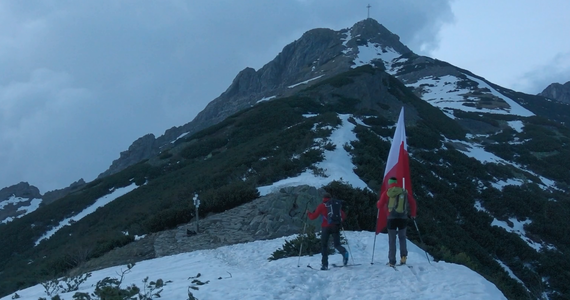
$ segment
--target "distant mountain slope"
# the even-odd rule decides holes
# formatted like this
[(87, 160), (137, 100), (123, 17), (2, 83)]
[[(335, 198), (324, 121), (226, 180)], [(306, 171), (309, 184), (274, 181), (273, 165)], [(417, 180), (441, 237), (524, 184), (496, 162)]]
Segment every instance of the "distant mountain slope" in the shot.
[[(208, 104), (206, 108), (187, 124), (167, 130), (164, 135), (157, 138), (150, 134), (140, 138), (131, 145), (128, 150), (123, 152), (100, 177), (112, 174), (170, 148), (177, 138), (189, 135), (220, 122), (232, 114), (265, 100), (289, 96), (309, 86), (313, 85), (356, 67), (368, 64), (385, 70), (395, 76), (413, 90), (421, 98), (442, 109), (449, 111), (454, 109), (494, 113), (510, 113), (510, 109), (525, 110), (524, 115), (536, 114), (531, 107), (526, 107), (527, 101), (521, 101), (520, 97), (512, 98), (499, 91), (503, 89), (467, 71), (454, 66), (448, 63), (417, 55), (399, 41), (399, 37), (371, 18), (359, 22), (350, 28), (337, 31), (322, 28), (308, 31), (302, 37), (288, 45), (270, 62), (257, 71), (251, 68), (247, 68), (240, 72), (225, 92)], [(570, 113), (550, 108), (539, 113), (549, 113), (545, 117), (560, 121), (570, 121)], [(448, 93), (438, 93), (440, 99), (431, 99), (429, 91), (446, 89)], [(539, 102), (545, 98), (540, 97)]]
[[(346, 201), (349, 217), (346, 222), (346, 230), (373, 230), (377, 214), (375, 205), (398, 113), (404, 107), (413, 183), (419, 210), (417, 221), (422, 234), (410, 229), (408, 238), (438, 260), (462, 264), (474, 270), (496, 285), (508, 299), (564, 299), (570, 297), (567, 254), (570, 249), (570, 230), (565, 221), (570, 209), (570, 129), (561, 122), (569, 116), (561, 103), (505, 89), (471, 73), (443, 62), (415, 55), (375, 21), (365, 20), (346, 30), (316, 29), (291, 45), (305, 45), (284, 50), (274, 61), (258, 71), (244, 70), (227, 91), (202, 114), (206, 120), (218, 120), (200, 130), (179, 128), (163, 146), (152, 136), (143, 137), (127, 156), (138, 159), (121, 165), (123, 169), (89, 182), (60, 199), (0, 226), (0, 249), (0, 296), (51, 278), (76, 271), (89, 262), (94, 263), (119, 249), (130, 255), (108, 260), (116, 264), (145, 259), (179, 242), (186, 243), (185, 226), (196, 218), (193, 197), (198, 194), (202, 202), (197, 212), (201, 218), (244, 206), (259, 198), (261, 190), (287, 181), (303, 182), (302, 173), (322, 178), (323, 188)], [(287, 216), (280, 217), (264, 209), (257, 214), (273, 222), (246, 225), (274, 232), (278, 226), (294, 226), (293, 217), (303, 203), (288, 204), (282, 199), (271, 202)], [(340, 153), (350, 164), (351, 175), (340, 175), (335, 163), (347, 165), (339, 160), (330, 163), (331, 153)], [(311, 47), (310, 39), (316, 39), (315, 49), (325, 52), (332, 48), (329, 61), (323, 61), (314, 53), (302, 55), (303, 47)], [(91, 212), (92, 207), (127, 187), (133, 189)], [(240, 227), (242, 223), (213, 218), (215, 227)], [(217, 237), (215, 243), (232, 244), (233, 238)], [(138, 246), (142, 235), (149, 236), (143, 251)], [(172, 239), (158, 239), (167, 233)]]
[(15, 218), (17, 218), (27, 214), (37, 209), (42, 201), (39, 189), (24, 182), (8, 187), (0, 189), (0, 223), (6, 223), (11, 221)]
[(551, 84), (540, 93), (537, 95), (541, 96), (554, 100), (568, 104), (570, 104), (570, 81), (569, 81), (564, 84), (557, 83), (553, 83)]
[(79, 181), (73, 183), (68, 187), (46, 192), (43, 196), (40, 192), (38, 188), (26, 182), (22, 182), (18, 184), (4, 188), (0, 190), (0, 223), (6, 223), (23, 216), (35, 210), (41, 205), (46, 205), (64, 197), (70, 193), (78, 190), (86, 184), (81, 178)]

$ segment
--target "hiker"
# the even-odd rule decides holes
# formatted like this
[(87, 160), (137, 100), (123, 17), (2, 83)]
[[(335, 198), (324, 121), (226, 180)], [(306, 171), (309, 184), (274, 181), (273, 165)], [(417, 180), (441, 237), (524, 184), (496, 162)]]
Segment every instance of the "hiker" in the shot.
[(400, 264), (406, 264), (408, 254), (406, 236), (406, 230), (409, 217), (415, 220), (416, 214), (416, 203), (414, 199), (408, 195), (408, 191), (403, 189), (398, 183), (397, 178), (391, 177), (388, 181), (388, 188), (386, 192), (387, 197), (380, 197), (381, 200), (377, 201), (377, 206), (380, 211), (387, 206), (387, 225), (389, 241), (388, 265), (392, 267), (396, 266), (396, 236), (398, 237), (400, 254)]
[(321, 245), (322, 263), (321, 270), (328, 270), (328, 253), (329, 249), (328, 246), (329, 236), (332, 235), (335, 249), (336, 248), (343, 257), (343, 264), (347, 266), (349, 255), (348, 251), (340, 244), (340, 235), (341, 223), (346, 217), (346, 213), (343, 211), (341, 206), (342, 202), (336, 199), (332, 199), (330, 193), (325, 193), (322, 202), (317, 207), (314, 212), (306, 211), (309, 219), (313, 220), (320, 216), (322, 217), (321, 230)]

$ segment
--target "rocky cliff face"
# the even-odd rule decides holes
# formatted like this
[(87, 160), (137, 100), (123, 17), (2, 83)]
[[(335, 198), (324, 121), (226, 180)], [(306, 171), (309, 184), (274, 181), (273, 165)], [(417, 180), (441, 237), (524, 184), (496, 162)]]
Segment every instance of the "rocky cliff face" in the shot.
[[(251, 68), (246, 68), (239, 73), (227, 90), (211, 102), (190, 122), (180, 127), (174, 127), (166, 131), (164, 135), (155, 139), (153, 135), (143, 137), (133, 143), (100, 177), (116, 173), (131, 165), (156, 155), (163, 151), (171, 148), (175, 140), (184, 134), (189, 135), (220, 122), (229, 116), (263, 101), (290, 96), (330, 78), (359, 66), (368, 65), (384, 71), (402, 82), (418, 96), (434, 106), (451, 111), (460, 105), (463, 110), (467, 107), (476, 112), (484, 111), (492, 113), (508, 113), (518, 108), (517, 99), (506, 99), (498, 93), (504, 90), (469, 72), (442, 61), (417, 55), (399, 41), (399, 37), (373, 19), (367, 19), (357, 23), (351, 28), (337, 31), (321, 28), (308, 31), (297, 40), (288, 45), (270, 62), (257, 71)], [(430, 90), (446, 90), (448, 94), (441, 98), (430, 99)], [(350, 96), (358, 95), (359, 100), (367, 100), (366, 90), (361, 91), (350, 91)], [(525, 110), (524, 115), (533, 115)], [(384, 93), (385, 97), (390, 97), (389, 93)]]
[(80, 179), (69, 186), (65, 188), (46, 192), (42, 197), (42, 203), (44, 204), (48, 204), (52, 203), (57, 200), (62, 198), (68, 194), (78, 190), (85, 186), (86, 182), (82, 179)]
[(33, 186), (26, 182), (20, 182), (20, 183), (0, 190), (0, 222), (20, 216), (26, 212), (23, 208), (31, 206), (33, 201), (39, 202), (42, 197), (37, 187)]
[(260, 101), (289, 96), (316, 83), (348, 70), (354, 66), (354, 62), (359, 53), (359, 47), (371, 43), (387, 48), (393, 49), (401, 54), (413, 52), (399, 41), (399, 37), (389, 31), (383, 26), (373, 19), (367, 19), (357, 23), (351, 28), (338, 31), (321, 28), (308, 31), (302, 37), (288, 45), (270, 62), (257, 71), (251, 68), (246, 68), (239, 73), (225, 92), (211, 102), (191, 122), (179, 127), (174, 127), (166, 131), (164, 135), (157, 138), (150, 134), (140, 138), (131, 145), (128, 150), (121, 153), (119, 158), (103, 173), (99, 177), (106, 176), (120, 171), (131, 165), (156, 155), (162, 151), (171, 147), (172, 142), (182, 135), (191, 134), (220, 122), (232, 114), (254, 105)]
[(569, 81), (564, 84), (554, 83), (551, 84), (545, 89), (542, 92), (537, 95), (542, 96), (564, 103), (570, 104), (570, 81)]
[(155, 136), (152, 134), (148, 134), (138, 139), (130, 146), (128, 150), (120, 153), (120, 157), (112, 163), (111, 167), (107, 170), (99, 175), (98, 177), (104, 177), (113, 174), (141, 161), (155, 155), (159, 154), (159, 147), (157, 147), (156, 142)]
[(26, 182), (21, 182), (17, 184), (9, 187), (4, 188), (0, 190), (0, 201), (7, 200), (13, 196), (21, 198), (42, 198), (38, 188)]

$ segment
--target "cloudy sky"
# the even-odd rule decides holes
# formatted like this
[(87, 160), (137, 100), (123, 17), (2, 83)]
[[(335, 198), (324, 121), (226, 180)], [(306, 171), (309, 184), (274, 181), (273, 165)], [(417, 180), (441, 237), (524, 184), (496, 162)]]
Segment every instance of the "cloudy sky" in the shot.
[(567, 37), (570, 3), (566, 0), (504, 0), (499, 2), (487, 0), (374, 1), (368, 0), (290, 0), (280, 1), (258, 0), (237, 1), (221, 0), (172, 0), (150, 1), (120, 0), (56, 1), (48, 0), (0, 1), (0, 188), (25, 181), (38, 187), (41, 193), (66, 186), (79, 179), (93, 180), (136, 139), (148, 133), (160, 135), (169, 128), (187, 123), (212, 100), (225, 90), (239, 71), (247, 67), (258, 69), (275, 57), (284, 46), (298, 38), (307, 30), (322, 27), (338, 30), (349, 27), (368, 16), (367, 4), (371, 4), (370, 16), (401, 37), (401, 41), (416, 53), (443, 60), (470, 71), (504, 87), (532, 94), (540, 93), (549, 83), (570, 81), (570, 41)]

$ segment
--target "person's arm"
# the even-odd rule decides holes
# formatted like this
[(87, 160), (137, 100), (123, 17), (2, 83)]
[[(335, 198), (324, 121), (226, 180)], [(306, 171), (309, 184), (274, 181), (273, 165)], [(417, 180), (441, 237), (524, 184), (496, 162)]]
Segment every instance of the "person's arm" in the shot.
[(322, 214), (322, 210), (324, 207), (323, 203), (319, 204), (314, 212), (307, 211), (307, 214), (310, 220), (314, 220), (315, 219), (320, 215)]

